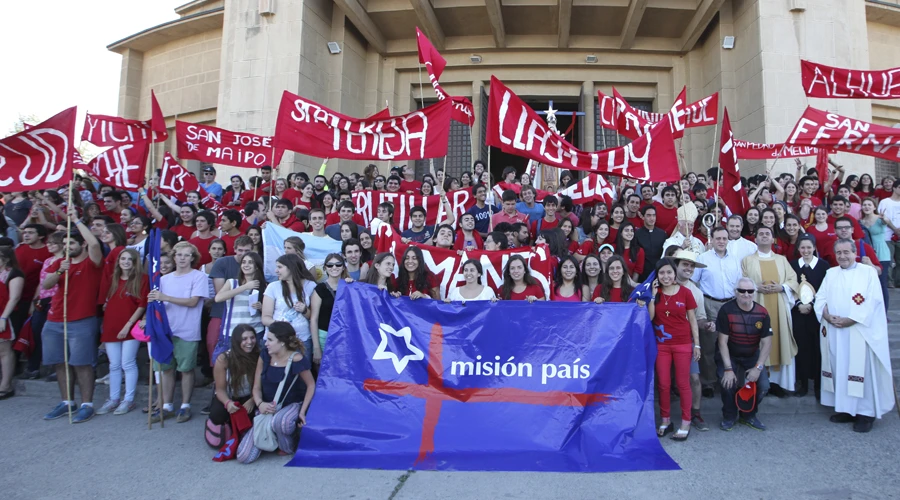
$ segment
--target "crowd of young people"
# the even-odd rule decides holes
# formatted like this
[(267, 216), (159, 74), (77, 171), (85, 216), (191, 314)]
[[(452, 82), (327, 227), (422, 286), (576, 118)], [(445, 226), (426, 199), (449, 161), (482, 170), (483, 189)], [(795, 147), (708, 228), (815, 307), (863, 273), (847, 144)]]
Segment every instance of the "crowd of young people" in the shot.
[[(491, 300), (622, 302), (653, 272), (657, 273), (647, 305), (659, 343), (657, 366), (661, 418), (660, 435), (686, 440), (691, 428), (709, 429), (699, 411), (699, 398), (723, 394), (723, 430), (735, 424), (734, 393), (746, 381), (760, 382), (760, 399), (770, 387), (765, 372), (789, 365), (792, 376), (771, 383), (771, 393), (805, 395), (811, 379), (819, 396), (819, 323), (810, 303), (789, 302), (779, 316), (769, 295), (797, 289), (797, 274), (818, 289), (828, 268), (838, 265), (835, 242), (853, 240), (859, 263), (878, 269), (886, 309), (889, 289), (899, 284), (900, 184), (886, 176), (877, 186), (870, 175), (848, 175), (834, 162), (828, 179), (819, 180), (815, 168), (777, 175), (758, 175), (745, 180), (753, 207), (735, 215), (716, 197), (717, 170), (687, 174), (674, 185), (617, 180), (613, 201), (580, 206), (567, 196), (547, 194), (540, 199), (528, 175), (504, 169), (498, 197), (490, 174), (480, 160), (456, 178), (439, 171), (417, 180), (412, 166), (397, 167), (385, 176), (372, 164), (359, 173), (275, 178), (269, 166), (247, 181), (235, 174), (224, 188), (215, 181), (216, 170), (205, 166), (201, 186), (226, 208), (218, 213), (205, 206), (200, 192), (189, 192), (184, 203), (159, 195), (154, 183), (133, 194), (81, 178), (69, 204), (65, 189), (4, 195), (0, 244), (0, 400), (14, 396), (15, 340), (23, 329), (30, 331), (34, 351), (21, 359), (22, 378), (39, 378), (43, 364), (58, 383), (63, 401), (43, 418), (50, 420), (75, 412), (74, 422), (85, 422), (97, 414), (122, 415), (136, 409), (137, 359), (147, 300), (164, 302), (174, 337), (174, 360), (153, 367), (161, 373), (162, 399), (145, 409), (155, 421), (172, 418), (181, 423), (192, 419), (191, 399), (198, 367), (204, 383), (216, 384), (206, 434), (222, 437), (230, 415), (242, 411), (271, 415), (279, 450), (290, 453), (315, 391), (313, 375), (322, 357), (337, 289), (350, 280), (370, 283), (398, 297), (452, 301)], [(468, 188), (477, 202), (463, 214), (427, 226), (424, 208), (414, 207), (402, 241), (464, 251), (492, 251), (546, 244), (554, 260), (554, 279), (548, 294), (531, 276), (527, 259), (512, 255), (504, 269), (501, 289), (487, 287), (479, 260), (466, 260), (461, 269), (466, 283), (442, 297), (419, 246), (410, 246), (401, 256), (374, 252), (372, 235), (350, 201), (353, 192), (368, 189), (428, 195)], [(261, 225), (272, 224), (342, 242), (342, 253), (330, 254), (318, 269), (307, 262), (302, 238), (288, 238), (275, 266), (276, 282), (265, 282)], [(148, 231), (162, 229), (161, 287), (149, 292), (145, 264)], [(97, 410), (92, 407), (98, 352), (109, 360), (109, 397)], [(673, 391), (680, 397), (682, 425), (676, 431), (669, 415)], [(394, 206), (385, 202), (376, 209), (379, 220), (396, 226)], [(734, 322), (737, 309), (761, 317), (753, 329)], [(249, 462), (270, 449), (253, 446), (238, 450), (239, 460)], [(757, 429), (765, 429), (754, 411), (742, 413), (739, 421)], [(780, 278), (769, 282), (771, 255), (779, 255)], [(68, 374), (63, 357), (62, 322), (68, 322)], [(563, 170), (559, 188), (573, 184), (576, 176)], [(77, 378), (82, 404), (76, 406), (71, 387)], [(176, 410), (173, 398), (180, 377), (182, 403)], [(780, 361), (770, 364), (770, 348)]]

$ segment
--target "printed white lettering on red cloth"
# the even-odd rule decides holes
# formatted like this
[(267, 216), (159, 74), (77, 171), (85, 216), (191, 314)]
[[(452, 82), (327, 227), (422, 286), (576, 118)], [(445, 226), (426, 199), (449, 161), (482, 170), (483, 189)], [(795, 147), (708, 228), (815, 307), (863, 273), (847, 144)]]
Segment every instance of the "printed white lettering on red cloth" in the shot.
[(215, 127), (176, 121), (177, 152), (181, 160), (189, 159), (232, 166), (258, 169), (265, 165), (272, 166), (280, 163), (280, 156), (276, 162), (272, 157), (273, 149), (271, 137), (246, 133), (234, 132)]
[(119, 189), (136, 190), (145, 185), (145, 174), (147, 158), (149, 153), (149, 141), (139, 141), (131, 144), (125, 144), (107, 149), (94, 158), (88, 165), (88, 169), (94, 177), (102, 184), (110, 185)]
[(806, 146), (794, 146), (787, 144), (770, 144), (754, 143), (746, 141), (734, 140), (734, 143), (738, 159), (762, 159), (789, 158), (798, 158), (818, 155), (818, 148)]
[(722, 171), (723, 178), (722, 182), (718, 187), (719, 198), (723, 200), (732, 214), (744, 215), (751, 206), (747, 193), (742, 184), (738, 161), (737, 151), (734, 145), (733, 134), (728, 114), (725, 107), (723, 120), (720, 147), (719, 165)]
[[(422, 206), (426, 212), (426, 225), (435, 225), (438, 220), (447, 221), (447, 211), (440, 200), (440, 195), (431, 195), (427, 196), (399, 193), (393, 193), (382, 191), (365, 190), (351, 193), (352, 201), (356, 208), (356, 212), (361, 215), (366, 226), (370, 226), (377, 215), (377, 208), (379, 204), (387, 202), (394, 206), (393, 220), (401, 231), (411, 228), (410, 211), (414, 206)], [(476, 203), (469, 188), (446, 192), (451, 211), (457, 222), (463, 213)]]
[(75, 148), (74, 142), (76, 115), (76, 108), (73, 107), (63, 111), (47, 120), (11, 136), (0, 139), (0, 189), (5, 192), (27, 191), (56, 188), (68, 183), (72, 178)]
[(192, 191), (196, 191), (201, 192), (201, 199), (205, 193), (200, 186), (196, 178), (180, 165), (171, 154), (167, 151), (164, 156), (161, 170), (159, 186), (161, 193), (172, 196), (181, 201), (186, 201), (187, 192)]
[[(438, 81), (446, 64), (445, 60), (422, 32), (416, 27), (419, 62), (425, 66), (431, 83), (439, 100), (444, 100), (449, 97)], [(453, 104), (451, 115), (452, 120), (472, 126), (474, 123), (474, 109), (472, 103), (466, 97), (460, 97), (454, 96), (449, 98)]]
[(894, 68), (882, 70), (857, 70), (832, 67), (804, 60), (801, 60), (802, 82), (805, 93), (808, 97), (829, 98), (872, 99), (893, 99), (900, 98), (900, 68)]
[[(686, 88), (682, 89), (668, 114), (651, 113), (634, 109), (613, 87), (614, 97), (613, 117), (615, 124), (615, 129), (621, 134), (633, 140), (647, 133), (651, 126), (667, 115), (670, 119), (674, 139), (682, 138), (686, 128), (691, 128), (715, 125), (717, 121), (718, 93), (715, 93), (689, 105), (686, 104)], [(658, 118), (658, 120), (651, 120), (647, 118)]]
[(591, 173), (571, 186), (559, 191), (559, 195), (569, 196), (575, 204), (587, 204), (601, 202), (608, 204), (614, 203), (614, 189), (605, 179), (602, 175), (595, 174)]
[(452, 102), (445, 100), (408, 114), (376, 120), (353, 118), (336, 112), (309, 100), (285, 91), (279, 109), (274, 140), (275, 150), (289, 150), (316, 157), (364, 160), (410, 160), (445, 157), (447, 153)]
[(645, 180), (665, 182), (677, 181), (680, 177), (673, 138), (667, 118), (651, 128), (650, 132), (626, 146), (594, 152), (580, 151), (549, 128), (544, 120), (499, 80), (492, 76), (490, 91), (489, 110), (486, 133), (486, 144), (514, 154), (552, 166), (566, 169), (599, 172)]
[(790, 134), (787, 143), (802, 146), (812, 146), (882, 158), (893, 161), (900, 161), (900, 129), (883, 126), (816, 109), (808, 107)]
[(408, 246), (414, 245), (422, 250), (426, 268), (435, 276), (435, 282), (439, 284), (440, 298), (447, 297), (451, 289), (464, 286), (463, 265), (468, 259), (477, 259), (481, 264), (483, 269), (482, 282), (498, 293), (503, 283), (503, 271), (511, 255), (522, 255), (529, 263), (530, 275), (536, 279), (544, 289), (545, 297), (549, 297), (552, 280), (552, 260), (547, 246), (542, 244), (532, 248), (512, 249), (500, 251), (464, 251), (460, 254), (455, 250), (419, 244), (404, 244), (397, 233), (387, 224), (376, 220), (373, 226), (373, 246), (377, 252), (391, 252), (399, 263)]
[(140, 121), (111, 116), (87, 114), (81, 139), (99, 147), (112, 146), (149, 140), (152, 134), (155, 143), (160, 141), (159, 137), (151, 131), (151, 121)]

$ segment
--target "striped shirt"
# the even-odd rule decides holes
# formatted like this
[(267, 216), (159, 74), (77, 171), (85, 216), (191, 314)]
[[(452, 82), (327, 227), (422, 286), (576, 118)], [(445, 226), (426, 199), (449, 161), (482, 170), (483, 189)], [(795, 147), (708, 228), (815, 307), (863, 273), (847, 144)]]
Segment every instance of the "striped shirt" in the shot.
[(741, 357), (746, 357), (755, 355), (759, 348), (761, 339), (772, 336), (772, 332), (769, 315), (766, 309), (754, 301), (751, 311), (744, 311), (738, 305), (736, 300), (731, 300), (723, 305), (719, 311), (716, 323), (718, 332), (728, 336), (728, 348), (730, 356)]

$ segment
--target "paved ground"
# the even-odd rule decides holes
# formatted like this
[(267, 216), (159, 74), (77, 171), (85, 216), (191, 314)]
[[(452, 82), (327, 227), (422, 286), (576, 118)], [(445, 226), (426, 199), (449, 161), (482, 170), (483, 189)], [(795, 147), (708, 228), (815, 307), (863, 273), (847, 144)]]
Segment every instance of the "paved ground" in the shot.
[[(0, 481), (3, 499), (84, 498), (172, 499), (257, 497), (334, 499), (345, 498), (363, 499), (628, 498), (712, 498), (869, 499), (900, 498), (900, 467), (897, 452), (900, 441), (900, 419), (895, 411), (885, 416), (867, 436), (852, 432), (851, 426), (828, 423), (829, 410), (816, 404), (814, 397), (779, 399), (767, 397), (759, 414), (770, 429), (763, 433), (740, 425), (729, 433), (718, 430), (720, 400), (704, 400), (704, 413), (714, 428), (706, 433), (694, 432), (686, 444), (663, 440), (665, 448), (681, 466), (683, 471), (606, 474), (413, 472), (284, 468), (288, 458), (267, 454), (255, 464), (215, 463), (202, 438), (203, 420), (199, 415), (186, 424), (168, 423), (164, 429), (147, 430), (146, 415), (137, 411), (125, 416), (99, 416), (86, 424), (70, 426), (64, 418), (50, 423), (39, 420), (58, 400), (54, 383), (31, 382), (19, 385), (20, 396), (0, 402)], [(892, 354), (900, 362), (900, 312), (891, 312)], [(209, 391), (195, 392), (195, 409), (208, 399)], [(106, 396), (106, 386), (98, 387), (97, 404)], [(895, 373), (900, 373), (900, 363), (895, 362)], [(900, 305), (900, 292), (893, 295)]]

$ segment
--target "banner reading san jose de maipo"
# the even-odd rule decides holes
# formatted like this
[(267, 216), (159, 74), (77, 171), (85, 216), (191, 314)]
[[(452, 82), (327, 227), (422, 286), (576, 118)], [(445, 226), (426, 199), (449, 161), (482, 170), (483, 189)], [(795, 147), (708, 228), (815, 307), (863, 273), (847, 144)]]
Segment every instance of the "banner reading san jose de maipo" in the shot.
[(677, 464), (664, 452), (655, 433), (652, 368), (657, 353), (647, 312), (633, 304), (607, 304), (591, 307), (578, 303), (506, 301), (445, 304), (439, 301), (396, 299), (368, 284), (355, 283), (339, 287), (313, 404), (291, 466), (395, 469), (601, 472), (678, 469)]

